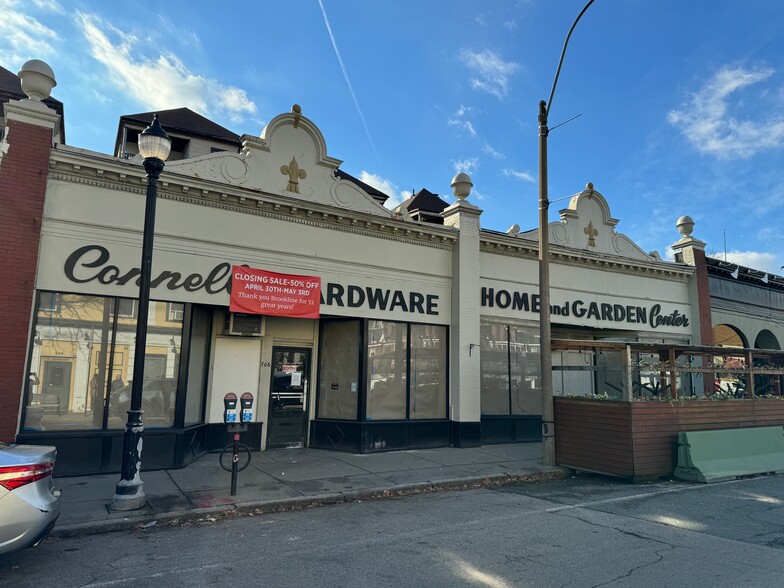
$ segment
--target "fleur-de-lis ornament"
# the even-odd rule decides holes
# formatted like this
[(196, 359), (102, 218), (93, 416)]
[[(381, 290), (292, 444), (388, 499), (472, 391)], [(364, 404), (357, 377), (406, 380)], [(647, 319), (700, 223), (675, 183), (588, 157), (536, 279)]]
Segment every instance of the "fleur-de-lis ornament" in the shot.
[(596, 247), (595, 237), (598, 236), (598, 230), (594, 228), (591, 221), (588, 226), (584, 228), (584, 232), (588, 237), (588, 246)]
[(281, 173), (289, 176), (289, 181), (286, 190), (296, 193), (300, 193), (298, 181), (301, 179), (305, 179), (307, 175), (305, 170), (300, 168), (294, 157), (288, 165), (281, 166)]

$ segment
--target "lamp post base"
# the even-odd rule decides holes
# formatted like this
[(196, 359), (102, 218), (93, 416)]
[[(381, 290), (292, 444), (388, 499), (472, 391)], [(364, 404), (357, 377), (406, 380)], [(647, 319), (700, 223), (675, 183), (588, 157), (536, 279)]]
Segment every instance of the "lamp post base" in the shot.
[(111, 511), (124, 511), (137, 510), (143, 508), (146, 504), (146, 496), (143, 489), (144, 484), (141, 480), (128, 482), (129, 481), (121, 480), (117, 483), (110, 507)]
[[(142, 418), (143, 410), (139, 409), (128, 411), (128, 421), (126, 425), (123, 442), (123, 456), (121, 478), (116, 484), (111, 506), (111, 511), (128, 511), (142, 508), (146, 502), (146, 497), (143, 489), (144, 483), (141, 478), (141, 459), (143, 443), (143, 429)], [(141, 386), (135, 380), (133, 394), (141, 398)], [(143, 370), (143, 366), (136, 366), (137, 372)], [(146, 310), (144, 320), (146, 325)], [(137, 343), (140, 337), (137, 333)]]

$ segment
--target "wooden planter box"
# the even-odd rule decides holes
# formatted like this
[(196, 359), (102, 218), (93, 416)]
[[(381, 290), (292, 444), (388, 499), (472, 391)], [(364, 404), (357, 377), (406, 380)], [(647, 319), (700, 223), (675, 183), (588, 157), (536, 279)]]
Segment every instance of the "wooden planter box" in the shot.
[(556, 461), (559, 466), (629, 478), (636, 482), (672, 475), (677, 463), (677, 436), (680, 431), (688, 431), (784, 425), (784, 400), (772, 399), (672, 402), (638, 402), (604, 401), (556, 397), (554, 401), (555, 421)]

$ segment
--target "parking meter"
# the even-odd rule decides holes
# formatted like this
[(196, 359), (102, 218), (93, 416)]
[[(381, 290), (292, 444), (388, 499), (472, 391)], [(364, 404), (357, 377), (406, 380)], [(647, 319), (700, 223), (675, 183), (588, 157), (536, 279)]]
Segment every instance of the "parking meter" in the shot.
[(226, 393), (223, 400), (224, 404), (224, 422), (227, 424), (233, 424), (237, 423), (237, 395), (233, 393)]
[(240, 417), (242, 423), (248, 423), (253, 421), (253, 412), (252, 408), (254, 400), (254, 398), (252, 394), (248, 392), (241, 394), (240, 401), (241, 410)]
[[(224, 395), (224, 422), (227, 426), (227, 431), (233, 434), (233, 443), (225, 447), (219, 459), (221, 466), (232, 474), (231, 481), (231, 496), (236, 495), (237, 477), (238, 471), (245, 468), (250, 462), (250, 450), (239, 442), (241, 433), (248, 430), (248, 423), (253, 420), (253, 394), (245, 392), (239, 400), (241, 404), (239, 423), (237, 406), (238, 398), (235, 393), (228, 393)], [(240, 469), (238, 465), (240, 444), (248, 454), (248, 462)], [(230, 471), (223, 463), (223, 456), (230, 447), (232, 451), (232, 465)]]

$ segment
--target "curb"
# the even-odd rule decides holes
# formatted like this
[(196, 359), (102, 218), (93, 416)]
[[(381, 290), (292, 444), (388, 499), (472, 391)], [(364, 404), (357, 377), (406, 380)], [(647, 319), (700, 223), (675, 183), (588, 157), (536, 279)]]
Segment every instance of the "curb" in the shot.
[(289, 498), (248, 501), (210, 507), (158, 513), (146, 513), (108, 520), (92, 521), (55, 526), (49, 536), (53, 538), (71, 538), (133, 529), (138, 530), (188, 523), (199, 523), (210, 524), (223, 519), (246, 515), (265, 514), (313, 508), (336, 504), (390, 498), (418, 494), (502, 486), (514, 483), (527, 483), (563, 479), (568, 474), (566, 469), (556, 467), (550, 468), (544, 467), (535, 471), (511, 474), (503, 473), (402, 484), (386, 487), (362, 489)]

